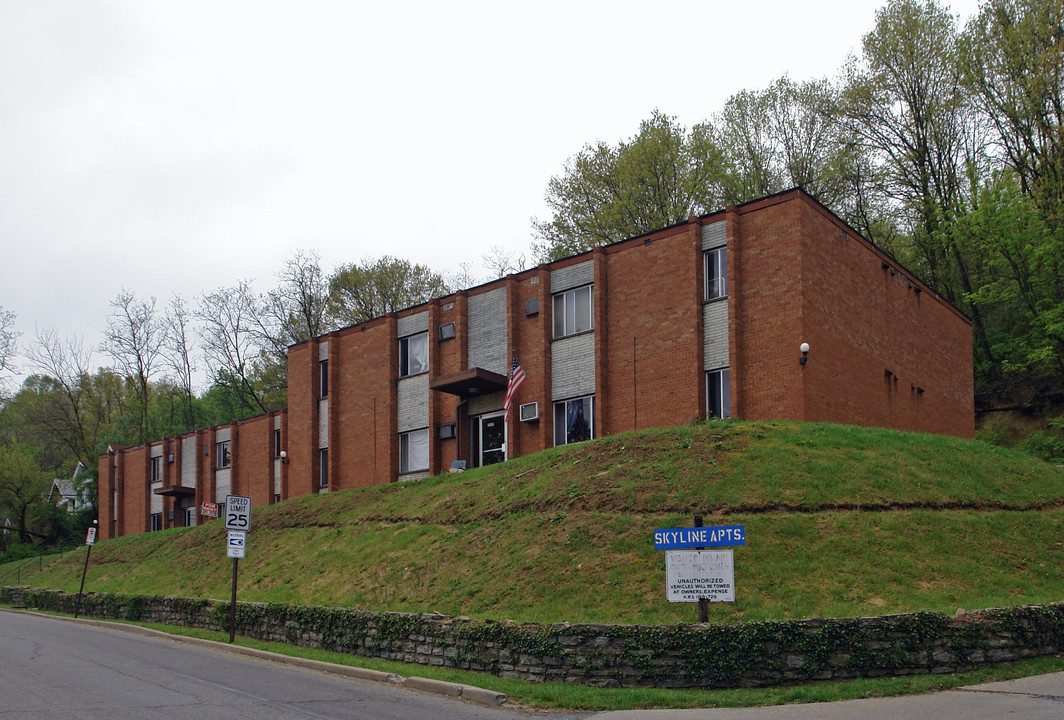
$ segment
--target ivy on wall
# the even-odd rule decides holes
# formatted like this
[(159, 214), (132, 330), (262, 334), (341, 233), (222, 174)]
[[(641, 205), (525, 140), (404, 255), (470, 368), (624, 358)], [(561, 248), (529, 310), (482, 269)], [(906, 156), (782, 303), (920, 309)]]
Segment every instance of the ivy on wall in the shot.
[[(1059, 652), (1064, 646), (1064, 603), (995, 609), (952, 618), (936, 611), (868, 618), (757, 622), (722, 625), (646, 626), (519, 624), (424, 615), (271, 604), (237, 603), (236, 632), (249, 637), (366, 656), (438, 664), (535, 680), (553, 679), (602, 686), (729, 687), (821, 679), (956, 671), (984, 664)], [(143, 620), (215, 630), (228, 629), (230, 605), (223, 602), (173, 597), (88, 593), (81, 599), (82, 614), (99, 618)], [(56, 591), (0, 587), (0, 602), (72, 614), (77, 595)]]

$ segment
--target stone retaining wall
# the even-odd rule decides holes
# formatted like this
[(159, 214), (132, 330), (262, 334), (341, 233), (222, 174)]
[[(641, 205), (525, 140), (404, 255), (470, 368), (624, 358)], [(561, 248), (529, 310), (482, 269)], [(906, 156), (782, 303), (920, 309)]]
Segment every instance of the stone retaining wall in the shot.
[[(454, 667), (534, 681), (548, 680), (605, 687), (717, 687), (762, 686), (815, 679), (834, 679), (963, 671), (982, 665), (1056, 653), (1064, 649), (1064, 604), (1011, 607), (964, 613), (954, 617), (928, 612), (865, 618), (706, 625), (652, 626), (560, 623), (552, 625), (483, 621), (430, 614), (380, 613), (334, 608), (238, 603), (236, 632), (247, 637), (418, 664)], [(88, 617), (133, 620), (227, 631), (230, 603), (197, 599), (88, 593), (82, 599), (81, 614)], [(0, 588), (0, 603), (73, 613), (77, 594), (20, 587)]]

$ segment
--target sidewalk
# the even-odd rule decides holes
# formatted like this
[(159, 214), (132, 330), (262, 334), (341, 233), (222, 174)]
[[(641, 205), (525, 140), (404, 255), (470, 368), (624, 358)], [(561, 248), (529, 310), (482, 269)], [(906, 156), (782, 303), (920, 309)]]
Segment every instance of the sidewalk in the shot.
[(1049, 674), (920, 695), (784, 706), (732, 709), (624, 711), (595, 714), (593, 718), (605, 720), (847, 720), (853, 718), (868, 720), (995, 720), (1006, 717), (1022, 718), (1026, 720), (1064, 720), (1064, 673)]

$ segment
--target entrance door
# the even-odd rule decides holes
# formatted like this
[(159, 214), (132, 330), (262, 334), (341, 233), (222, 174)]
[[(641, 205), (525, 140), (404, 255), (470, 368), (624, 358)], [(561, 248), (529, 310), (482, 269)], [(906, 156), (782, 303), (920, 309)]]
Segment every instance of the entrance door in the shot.
[(506, 431), (503, 414), (499, 414), (480, 416), (477, 420), (477, 424), (479, 455), (479, 467), (505, 461), (506, 455), (504, 447), (506, 438)]

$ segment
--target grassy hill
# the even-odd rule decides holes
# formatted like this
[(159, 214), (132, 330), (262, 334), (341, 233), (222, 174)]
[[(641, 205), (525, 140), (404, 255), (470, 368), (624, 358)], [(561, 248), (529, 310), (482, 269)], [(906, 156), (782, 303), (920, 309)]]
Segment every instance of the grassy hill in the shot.
[[(736, 603), (711, 605), (710, 621), (865, 615), (928, 609), (943, 611), (1064, 600), (1064, 471), (1020, 453), (952, 438), (823, 424), (714, 422), (626, 434), (519, 458), (502, 465), (419, 481), (302, 498), (254, 510), (246, 560), (240, 562), (239, 599), (246, 601), (289, 602), (549, 622), (677, 623), (695, 621), (695, 607), (665, 601), (664, 554), (653, 549), (654, 528), (690, 526), (694, 514), (702, 514), (706, 524), (745, 524), (748, 544), (735, 550)], [(228, 598), (232, 574), (220, 522), (102, 542), (92, 552), (86, 590)], [(48, 564), (22, 583), (77, 591), (85, 553), (78, 551)], [(14, 584), (8, 567), (0, 568), (0, 584)]]

